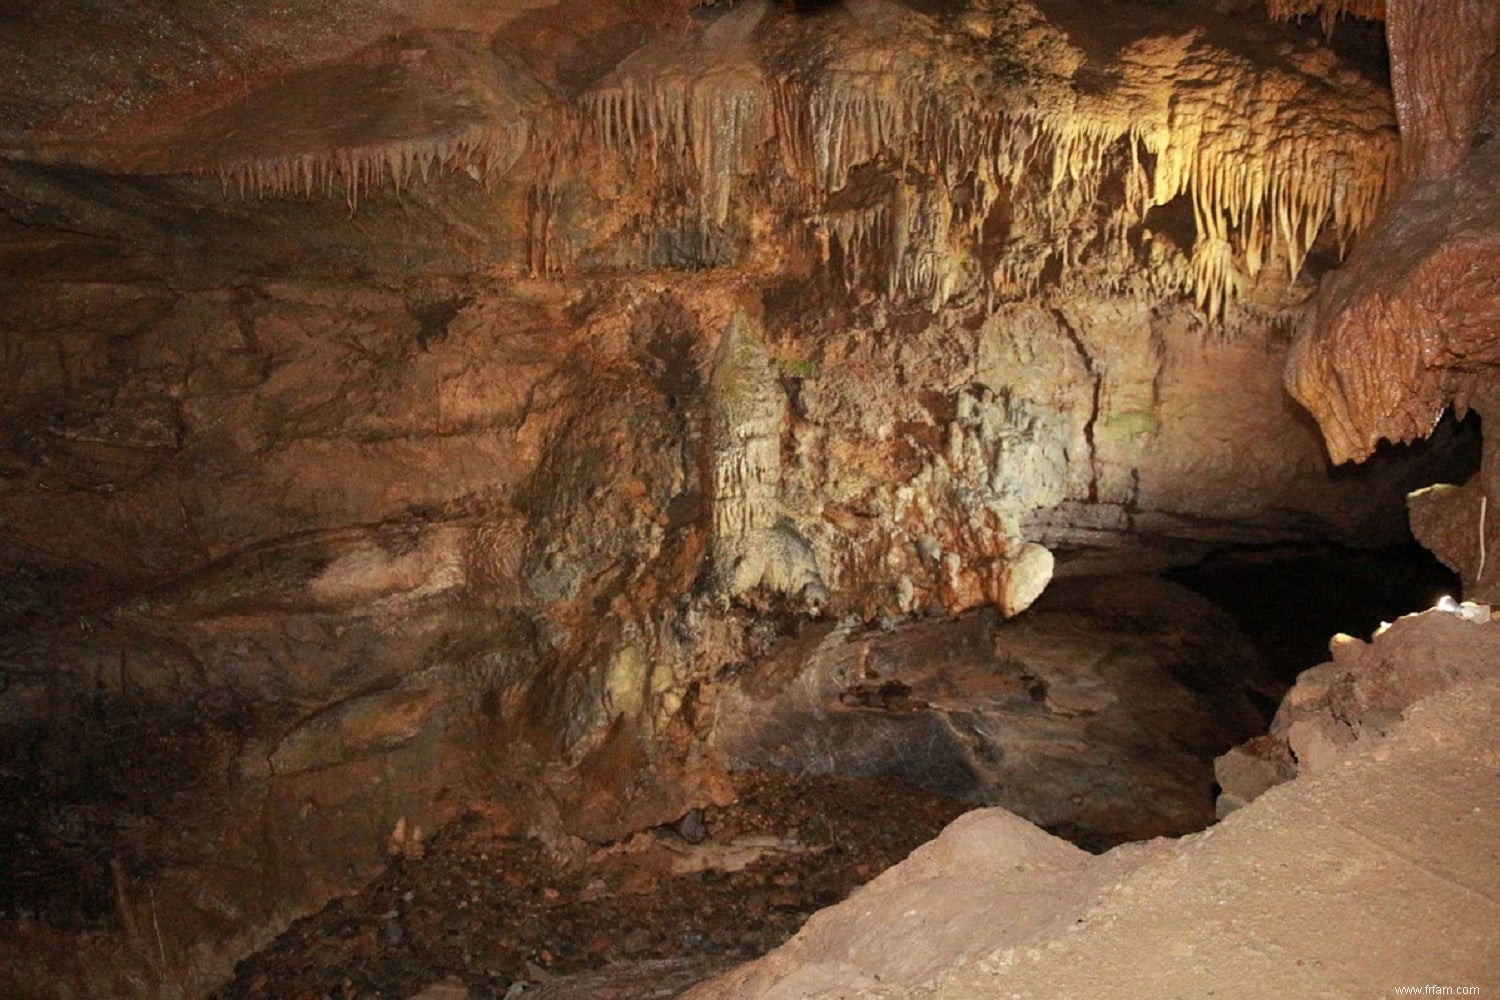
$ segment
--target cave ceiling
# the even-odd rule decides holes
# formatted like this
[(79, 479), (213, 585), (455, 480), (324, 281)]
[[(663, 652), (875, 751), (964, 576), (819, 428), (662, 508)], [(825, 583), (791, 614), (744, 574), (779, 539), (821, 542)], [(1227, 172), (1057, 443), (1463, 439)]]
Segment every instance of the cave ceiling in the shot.
[[(406, 187), (443, 171), (528, 187), (532, 202), (552, 206), (582, 182), (605, 209), (661, 219), (675, 213), (702, 244), (749, 243), (749, 232), (793, 218), (848, 272), (862, 272), (877, 255), (886, 263), (885, 290), (940, 305), (965, 287), (1001, 299), (1031, 295), (1057, 268), (1118, 292), (1190, 293), (1211, 317), (1273, 270), (1284, 290), (1318, 245), (1338, 255), (1378, 209), (1392, 179), (1397, 147), (1389, 94), (1310, 36), (1193, 7), (1022, 3), (913, 4), (881, 0), (833, 4), (532, 3), (399, 5), (368, 0), (292, 12), (281, 5), (40, 4), (8, 15), (0, 145), (14, 159), (78, 165), (115, 174), (217, 176), (242, 196), (334, 196), (354, 204), (372, 189)], [(531, 269), (558, 272), (599, 256), (610, 234), (547, 235), (527, 250)]]

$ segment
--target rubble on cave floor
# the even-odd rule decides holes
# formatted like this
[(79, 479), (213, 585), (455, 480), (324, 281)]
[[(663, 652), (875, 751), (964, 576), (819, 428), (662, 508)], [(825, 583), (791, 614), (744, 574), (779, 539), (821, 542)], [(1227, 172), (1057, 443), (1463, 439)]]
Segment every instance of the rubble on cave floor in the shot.
[(477, 816), (468, 817), (425, 844), (421, 857), (395, 857), (387, 871), (359, 893), (336, 901), (296, 924), (265, 950), (238, 963), (235, 978), (213, 994), (215, 1000), (367, 1000), (430, 995), (480, 997), (668, 997), (723, 969), (764, 953), (789, 938), (813, 912), (837, 902), (936, 834), (966, 808), (954, 800), (911, 790), (893, 781), (748, 772), (735, 776), (737, 803), (692, 814), (675, 826), (653, 829), (568, 862), (556, 859), (539, 842), (498, 836)]

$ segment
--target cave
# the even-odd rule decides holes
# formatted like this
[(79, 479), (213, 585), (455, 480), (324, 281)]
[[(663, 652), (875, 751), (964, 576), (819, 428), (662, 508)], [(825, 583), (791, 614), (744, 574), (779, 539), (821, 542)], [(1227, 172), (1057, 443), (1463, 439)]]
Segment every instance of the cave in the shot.
[(1483, 995), (1500, 984), (1500, 467), (1500, 8), (1489, 0), (286, 0), (59, 0), (0, 9), (0, 996), (247, 999), (671, 998)]

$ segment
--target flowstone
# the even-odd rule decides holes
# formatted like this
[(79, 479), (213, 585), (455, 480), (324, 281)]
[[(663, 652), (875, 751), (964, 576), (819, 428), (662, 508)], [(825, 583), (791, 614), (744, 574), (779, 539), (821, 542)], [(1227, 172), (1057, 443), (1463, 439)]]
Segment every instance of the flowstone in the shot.
[(828, 597), (812, 548), (782, 511), (780, 499), (781, 471), (781, 436), (788, 406), (759, 334), (743, 311), (734, 314), (720, 346), (708, 388), (712, 399), (713, 508), (712, 574), (716, 590), (733, 599), (760, 589), (816, 605)]

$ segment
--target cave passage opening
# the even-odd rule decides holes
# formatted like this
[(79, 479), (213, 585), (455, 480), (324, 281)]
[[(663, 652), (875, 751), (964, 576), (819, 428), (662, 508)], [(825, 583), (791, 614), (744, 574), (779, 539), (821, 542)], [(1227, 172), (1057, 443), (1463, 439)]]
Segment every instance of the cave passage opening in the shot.
[(1329, 547), (1300, 550), (1276, 549), (1219, 554), (1191, 567), (1168, 571), (1165, 576), (1223, 607), (1258, 650), (1277, 681), (1289, 686), (1300, 672), (1328, 659), (1329, 639), (1340, 633), (1366, 640), (1383, 624), (1436, 606), (1441, 597), (1459, 593), (1459, 578), (1415, 541), (1372, 549)]

